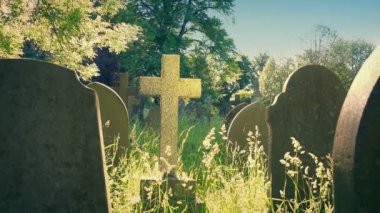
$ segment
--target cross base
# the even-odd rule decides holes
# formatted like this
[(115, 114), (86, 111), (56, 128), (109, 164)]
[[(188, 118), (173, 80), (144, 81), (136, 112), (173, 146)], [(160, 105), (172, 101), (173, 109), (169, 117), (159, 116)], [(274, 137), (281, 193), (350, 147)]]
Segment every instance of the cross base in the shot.
[(204, 202), (196, 199), (196, 181), (191, 179), (189, 180), (180, 180), (174, 176), (167, 175), (162, 178), (158, 180), (153, 178), (148, 178), (140, 180), (140, 202), (143, 211), (152, 210), (155, 212), (164, 212), (165, 210), (161, 204), (167, 199), (167, 203), (169, 204), (171, 208), (175, 208), (175, 212), (183, 212), (206, 213), (206, 206)]

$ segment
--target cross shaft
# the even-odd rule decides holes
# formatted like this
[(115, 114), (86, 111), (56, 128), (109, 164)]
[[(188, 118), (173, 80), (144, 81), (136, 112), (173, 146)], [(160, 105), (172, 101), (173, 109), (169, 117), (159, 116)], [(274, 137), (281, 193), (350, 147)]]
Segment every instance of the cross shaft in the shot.
[(174, 173), (177, 165), (178, 156), (177, 152), (178, 122), (178, 112), (179, 98), (199, 98), (201, 95), (201, 79), (192, 79), (180, 78), (180, 68), (179, 63), (180, 59), (179, 55), (163, 55), (161, 62), (161, 78), (157, 77), (140, 77), (140, 89), (139, 91), (140, 95), (155, 96), (160, 96), (160, 111), (161, 115), (160, 128), (160, 144), (159, 148), (160, 166), (161, 171), (172, 173)]

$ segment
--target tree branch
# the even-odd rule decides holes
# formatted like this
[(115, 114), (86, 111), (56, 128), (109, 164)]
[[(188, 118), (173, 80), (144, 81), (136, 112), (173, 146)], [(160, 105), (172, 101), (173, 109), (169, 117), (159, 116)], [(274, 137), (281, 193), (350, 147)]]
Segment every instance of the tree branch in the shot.
[(153, 8), (142, 0), (140, 0), (141, 6), (142, 6), (151, 11), (153, 11)]
[(181, 29), (178, 36), (179, 40), (181, 40), (186, 31), (186, 26), (189, 20), (188, 20), (192, 2), (192, 0), (188, 0), (187, 6), (187, 10), (185, 14), (184, 19), (181, 26)]

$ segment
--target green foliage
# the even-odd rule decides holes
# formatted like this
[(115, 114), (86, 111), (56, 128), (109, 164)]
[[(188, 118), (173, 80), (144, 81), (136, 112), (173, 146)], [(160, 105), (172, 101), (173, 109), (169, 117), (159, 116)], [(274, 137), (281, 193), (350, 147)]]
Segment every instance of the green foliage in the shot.
[[(188, 118), (182, 121), (179, 143), (180, 156), (182, 160), (179, 167), (178, 173), (180, 177), (185, 179), (189, 178), (197, 180), (197, 197), (205, 202), (209, 212), (332, 212), (332, 188), (331, 165), (328, 157), (324, 160), (304, 150), (298, 141), (292, 139), (294, 150), (289, 150), (281, 161), (284, 165), (285, 171), (293, 181), (287, 184), (296, 184), (299, 190), (307, 190), (307, 197), (302, 199), (296, 195), (291, 197), (272, 198), (268, 197), (270, 186), (268, 171), (268, 161), (263, 149), (258, 129), (255, 133), (251, 132), (247, 135), (248, 148), (244, 150), (227, 150), (227, 142), (226, 131), (223, 126), (219, 132), (215, 132), (220, 126), (221, 118), (216, 118), (208, 128), (205, 123), (191, 123)], [(113, 212), (141, 212), (139, 201), (140, 187), (140, 180), (144, 177), (160, 177), (157, 158), (159, 137), (157, 133), (148, 129), (141, 128), (139, 124), (135, 124), (131, 132), (132, 145), (129, 153), (122, 159), (120, 164), (116, 166), (111, 164), (112, 154), (107, 151), (109, 182)], [(168, 212), (177, 212), (167, 202), (171, 194), (165, 194), (156, 209), (162, 207)], [(314, 163), (313, 165), (307, 165), (299, 159), (300, 155), (309, 155)], [(189, 129), (186, 125), (192, 125)], [(242, 154), (246, 158), (240, 158)]]
[(253, 90), (245, 89), (242, 90), (238, 90), (235, 94), (234, 92), (233, 96), (235, 99), (236, 95), (239, 95), (240, 97), (240, 101), (243, 102), (250, 102), (252, 99), (254, 92)]
[(237, 80), (240, 74), (240, 70), (236, 62), (236, 58), (235, 47), (232, 39), (228, 37), (227, 32), (223, 29), (222, 21), (211, 14), (231, 15), (235, 0), (131, 0), (127, 8), (121, 11), (113, 21), (117, 23), (123, 23), (134, 24), (141, 27), (143, 33), (139, 40), (133, 43), (128, 51), (122, 54), (120, 58), (122, 69), (128, 72), (131, 78), (142, 76), (159, 76), (161, 64), (160, 61), (162, 54), (181, 54), (181, 77), (201, 78), (202, 82), (203, 96), (200, 102), (204, 102), (206, 97), (210, 96), (215, 100), (219, 100), (220, 94), (225, 82), (233, 82)]
[(258, 73), (262, 72), (266, 64), (270, 58), (270, 56), (266, 53), (260, 53), (259, 55), (254, 57), (253, 61), (253, 65), (257, 73), (258, 71)]
[(272, 103), (277, 94), (281, 93), (284, 84), (290, 73), (295, 70), (295, 65), (293, 60), (289, 58), (282, 62), (277, 62), (272, 58), (268, 60), (268, 61), (260, 75), (259, 81), (260, 83), (260, 90), (262, 97), (262, 101), (266, 106)]
[(87, 80), (98, 74), (98, 69), (93, 60), (96, 55), (95, 48), (107, 47), (113, 52), (118, 53), (127, 49), (127, 44), (136, 39), (139, 30), (135, 25), (117, 24), (110, 24), (105, 18), (115, 14), (123, 5), (122, 0), (104, 0), (95, 2), (91, 0), (71, 1), (72, 0), (50, 1), (46, 0), (34, 1), (19, 0), (15, 1), (11, 0), (0, 1), (0, 58), (19, 57), (23, 55), (22, 49), (26, 41), (37, 47), (39, 51), (47, 53), (46, 59), (50, 61), (70, 68), (77, 71), (83, 79)]
[(341, 80), (345, 88), (348, 90), (354, 78), (364, 62), (375, 48), (374, 44), (360, 39), (356, 40), (347, 40), (339, 37), (336, 31), (326, 26), (316, 26), (316, 35), (310, 48), (305, 49), (303, 53), (297, 56), (297, 61), (300, 66), (310, 64), (316, 64), (325, 66), (335, 72)]
[[(285, 179), (284, 189), (280, 191), (281, 197), (273, 199), (279, 203), (276, 209), (280, 209), (284, 212), (333, 212), (333, 196), (332, 188), (333, 184), (332, 171), (332, 160), (329, 154), (320, 158), (312, 153), (306, 152), (301, 144), (295, 138), (291, 138), (293, 150), (285, 153), (284, 158), (280, 160), (281, 163), (284, 167), (286, 175), (289, 179)], [(291, 185), (294, 189), (294, 194), (290, 197), (286, 197), (286, 185)], [(305, 156), (309, 157), (313, 163), (313, 165), (308, 165), (300, 159), (305, 159)]]
[(261, 97), (260, 90), (259, 77), (265, 66), (270, 57), (267, 53), (260, 53), (259, 55), (254, 57), (252, 64), (255, 72), (255, 75), (253, 79), (252, 77), (252, 88), (254, 92), (254, 96), (253, 98), (254, 100), (260, 97)]

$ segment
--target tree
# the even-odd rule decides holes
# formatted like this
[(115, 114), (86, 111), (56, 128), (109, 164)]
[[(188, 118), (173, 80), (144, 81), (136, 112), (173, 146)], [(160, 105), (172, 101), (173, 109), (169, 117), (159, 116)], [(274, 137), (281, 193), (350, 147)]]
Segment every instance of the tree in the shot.
[(362, 40), (351, 40), (339, 39), (329, 47), (329, 54), (329, 59), (325, 65), (327, 67), (336, 72), (346, 89), (348, 90), (354, 78), (360, 69), (365, 60), (366, 60), (373, 51), (375, 47), (375, 45), (369, 42)]
[(252, 63), (247, 56), (243, 56), (242, 55), (241, 60), (237, 61), (237, 63), (241, 71), (241, 74), (239, 79), (237, 82), (239, 86), (239, 89), (252, 89), (255, 79), (259, 78), (258, 77), (258, 75)]
[(121, 67), (128, 72), (131, 78), (133, 78), (145, 75), (149, 76), (153, 75), (158, 76), (160, 72), (160, 59), (162, 54), (181, 54), (181, 76), (199, 78), (202, 80), (203, 97), (201, 99), (202, 102), (205, 97), (211, 96), (214, 100), (225, 100), (220, 96), (225, 82), (232, 82), (237, 80), (240, 74), (240, 71), (236, 63), (236, 55), (235, 46), (232, 39), (228, 37), (227, 32), (223, 29), (221, 20), (211, 14), (231, 15), (233, 6), (234, 0), (131, 0), (127, 8), (121, 11), (113, 21), (117, 23), (126, 23), (140, 26), (142, 30), (142, 35), (139, 40), (133, 43), (128, 51), (122, 54), (120, 58)]
[(77, 71), (83, 79), (87, 80), (98, 74), (98, 69), (93, 60), (96, 55), (95, 48), (108, 47), (110, 51), (117, 53), (126, 50), (129, 43), (137, 38), (140, 29), (135, 26), (123, 23), (115, 24), (111, 24), (108, 20), (124, 7), (122, 0), (83, 0), (79, 1), (65, 0), (56, 1), (42, 0), (2, 0), (0, 4), (0, 58), (19, 57), (23, 55), (24, 44), (26, 46), (27, 56), (33, 55), (31, 52), (35, 51), (43, 53), (46, 60), (65, 66)]
[(289, 58), (282, 62), (277, 62), (271, 57), (266, 64), (260, 76), (259, 80), (260, 86), (260, 90), (262, 97), (262, 102), (266, 105), (270, 105), (273, 101), (276, 96), (282, 92), (283, 85), (290, 74), (292, 72), (295, 70), (295, 64), (293, 59)]
[(312, 43), (311, 48), (305, 49), (303, 53), (297, 56), (297, 61), (300, 66), (311, 64), (316, 64), (325, 66), (335, 72), (341, 80), (345, 88), (349, 88), (353, 79), (364, 62), (375, 48), (375, 45), (369, 42), (362, 40), (347, 40), (339, 37), (336, 31), (326, 26), (317, 26), (315, 32), (315, 38), (310, 42)]
[(259, 55), (254, 57), (253, 62), (253, 66), (255, 70), (257, 77), (253, 79), (252, 80), (252, 86), (254, 91), (255, 91), (253, 95), (253, 99), (257, 99), (257, 98), (261, 97), (260, 89), (259, 78), (266, 64), (270, 58), (270, 56), (266, 53), (260, 53)]
[[(189, 67), (188, 71), (188, 75), (198, 78), (202, 79), (202, 96), (200, 100), (195, 104), (198, 108), (198, 109), (205, 105), (204, 103), (208, 97), (208, 99), (217, 100), (213, 103), (220, 108), (228, 109), (229, 100), (233, 92), (237, 90), (235, 87), (237, 85), (236, 81), (238, 80), (240, 70), (237, 64), (233, 61), (224, 62), (217, 56), (205, 53), (201, 51), (196, 51), (187, 56), (184, 66)], [(203, 111), (208, 111), (212, 109), (203, 109)], [(233, 76), (230, 72), (235, 73)]]

